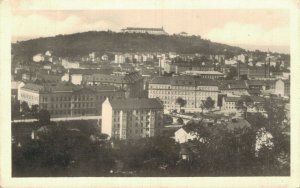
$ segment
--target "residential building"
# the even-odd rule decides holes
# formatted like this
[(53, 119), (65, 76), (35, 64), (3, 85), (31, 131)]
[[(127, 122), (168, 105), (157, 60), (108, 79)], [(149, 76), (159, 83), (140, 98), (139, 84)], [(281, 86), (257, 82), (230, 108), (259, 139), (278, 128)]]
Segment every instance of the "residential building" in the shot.
[(168, 33), (164, 31), (164, 28), (163, 27), (159, 28), (147, 28), (131, 27), (126, 27), (128, 28), (122, 29), (122, 32), (127, 33), (146, 33), (154, 35), (168, 35)]
[(52, 117), (68, 117), (90, 115), (98, 115), (101, 111), (101, 105), (105, 98), (124, 98), (125, 96), (124, 91), (121, 90), (113, 86), (104, 85), (94, 86), (77, 86), (70, 83), (58, 83), (36, 84), (28, 83), (19, 88), (18, 95), (18, 100), (27, 102), (30, 107), (33, 105), (38, 105), (39, 109), (43, 109), (48, 110)]
[(132, 99), (127, 99), (111, 100), (107, 99), (103, 102), (102, 107), (102, 123), (101, 127), (102, 133), (107, 134), (112, 138), (119, 139), (134, 139), (146, 137), (152, 137), (160, 134), (160, 131), (163, 126), (163, 106), (159, 100), (155, 99), (146, 99), (130, 98)]
[(121, 89), (125, 90), (125, 94), (127, 98), (132, 98), (141, 96), (143, 92), (143, 77), (137, 72), (132, 72), (125, 75), (113, 75), (99, 74), (83, 75), (82, 81), (84, 84), (91, 85), (100, 85), (98, 84), (105, 85), (113, 85), (120, 89)]
[(149, 84), (149, 88), (148, 97), (151, 98), (158, 98), (163, 102), (165, 109), (177, 109), (179, 104), (176, 104), (176, 99), (180, 97), (187, 102), (185, 107), (182, 108), (188, 111), (197, 111), (202, 110), (199, 108), (203, 101), (210, 97), (217, 103), (218, 95), (219, 91), (217, 82), (211, 79), (205, 79), (197, 78), (190, 76), (176, 76), (172, 77), (155, 77), (151, 80)]

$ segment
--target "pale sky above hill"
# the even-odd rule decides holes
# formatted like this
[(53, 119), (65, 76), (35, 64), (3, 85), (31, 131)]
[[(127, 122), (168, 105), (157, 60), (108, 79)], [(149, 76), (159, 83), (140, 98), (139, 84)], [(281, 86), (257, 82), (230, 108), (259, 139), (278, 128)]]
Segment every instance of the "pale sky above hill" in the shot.
[[(184, 31), (192, 35), (200, 35), (205, 38), (215, 42), (220, 42), (228, 44), (241, 44), (245, 46), (264, 46), (264, 50), (268, 49), (276, 51), (282, 47), (282, 52), (288, 52), (289, 41), (290, 37), (289, 18), (289, 12), (285, 10), (275, 9), (239, 9), (212, 9), (184, 10), (87, 10), (51, 10), (29, 9), (31, 3), (36, 3), (39, 7), (39, 1), (33, 0), (29, 0), (27, 4), (22, 1), (16, 1), (13, 3), (12, 32), (12, 41), (25, 39), (49, 36), (54, 36), (60, 34), (67, 34), (95, 30), (97, 31), (109, 29), (113, 31), (120, 31), (120, 29), (127, 27), (163, 27), (169, 34), (178, 33)], [(55, 6), (51, 4), (47, 6)]]

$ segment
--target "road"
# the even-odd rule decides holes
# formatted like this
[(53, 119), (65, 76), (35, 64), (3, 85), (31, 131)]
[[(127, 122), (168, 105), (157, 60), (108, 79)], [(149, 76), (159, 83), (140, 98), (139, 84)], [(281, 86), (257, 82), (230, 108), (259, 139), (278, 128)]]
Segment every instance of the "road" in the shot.
[[(51, 118), (51, 121), (63, 121), (78, 120), (87, 120), (100, 119), (103, 117), (99, 116), (81, 116), (79, 117), (65, 117), (55, 118)], [(27, 122), (35, 122), (39, 120), (36, 119), (23, 119), (19, 120), (15, 120), (11, 121), (14, 123)]]

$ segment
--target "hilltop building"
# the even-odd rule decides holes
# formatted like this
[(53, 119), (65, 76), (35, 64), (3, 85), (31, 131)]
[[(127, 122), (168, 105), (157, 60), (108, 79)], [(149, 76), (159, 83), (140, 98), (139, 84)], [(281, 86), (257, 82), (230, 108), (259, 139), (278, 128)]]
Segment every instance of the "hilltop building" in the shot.
[(164, 28), (163, 27), (159, 28), (147, 28), (131, 27), (126, 27), (128, 28), (122, 29), (122, 32), (127, 33), (146, 33), (154, 35), (168, 35), (168, 33), (164, 31)]

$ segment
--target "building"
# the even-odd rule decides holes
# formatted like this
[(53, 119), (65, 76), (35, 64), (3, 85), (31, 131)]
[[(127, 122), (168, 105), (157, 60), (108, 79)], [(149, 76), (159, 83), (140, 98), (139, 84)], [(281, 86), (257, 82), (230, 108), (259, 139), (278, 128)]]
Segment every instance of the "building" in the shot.
[(152, 137), (160, 134), (160, 130), (163, 126), (163, 106), (159, 100), (155, 99), (142, 99), (133, 98), (129, 99), (112, 100), (106, 99), (102, 105), (102, 125), (101, 127), (102, 133), (107, 134), (112, 138), (119, 139), (134, 139), (146, 137)]
[(290, 95), (290, 80), (286, 80), (280, 79), (276, 81), (275, 86), (275, 90), (274, 94), (275, 94), (282, 97), (289, 97)]
[(214, 71), (215, 69), (215, 67), (211, 65), (207, 65), (202, 63), (184, 62), (177, 62), (168, 61), (164, 62), (164, 68), (163, 66), (164, 72), (169, 73), (174, 73), (179, 74), (186, 71)]
[(33, 56), (33, 61), (36, 62), (43, 62), (45, 59), (44, 55), (40, 53)]
[(186, 106), (182, 108), (188, 111), (196, 111), (200, 110), (200, 106), (202, 103), (202, 101), (207, 99), (207, 97), (211, 97), (215, 102), (217, 104), (219, 89), (218, 88), (218, 84), (216, 81), (209, 79), (205, 79), (197, 78), (190, 76), (176, 76), (172, 77), (155, 77), (150, 81), (149, 85), (149, 89), (148, 98), (158, 98), (163, 102), (165, 109), (177, 109), (179, 104), (176, 104), (176, 99), (180, 97), (187, 101)]
[(174, 137), (175, 141), (181, 144), (181, 143), (185, 143), (189, 141), (190, 140), (192, 140), (197, 139), (197, 135), (193, 132), (194, 131), (190, 129), (186, 126), (183, 126), (174, 133)]
[[(223, 96), (222, 109), (223, 110), (227, 112), (237, 112), (240, 110), (237, 105), (238, 101), (245, 99), (246, 96), (230, 96), (225, 96), (224, 98)], [(248, 97), (250, 98), (253, 103), (252, 105), (247, 106), (247, 112), (257, 112), (264, 113), (265, 111), (264, 106), (265, 100), (263, 97), (255, 96), (247, 96)]]
[(270, 77), (270, 73), (269, 66), (266, 64), (260, 67), (261, 66), (250, 66), (247, 64), (239, 63), (237, 64), (238, 76), (240, 77), (244, 75), (247, 76), (248, 79), (264, 78), (268, 78)]
[(44, 109), (50, 112), (51, 117), (70, 117), (77, 116), (94, 115), (98, 115), (101, 111), (101, 104), (107, 97), (112, 99), (117, 98), (125, 98), (125, 92), (113, 86), (104, 85), (98, 86), (77, 86), (70, 83), (58, 83), (36, 84), (28, 83), (19, 88), (18, 95), (18, 100), (27, 102), (30, 108), (33, 105), (38, 105), (40, 110)]
[(185, 71), (180, 74), (185, 75), (187, 75), (196, 76), (200, 78), (213, 79), (219, 79), (224, 77), (226, 75), (218, 71)]
[(66, 69), (76, 69), (80, 68), (80, 62), (78, 61), (72, 61), (68, 59), (62, 59), (62, 66)]
[(240, 80), (229, 80), (227, 81), (223, 80), (219, 82), (221, 83), (220, 84), (219, 89), (221, 94), (230, 95), (235, 95), (239, 96), (244, 95), (249, 95), (248, 88), (245, 82), (246, 81)]
[(164, 28), (163, 27), (159, 28), (146, 28), (130, 27), (126, 27), (128, 28), (122, 29), (122, 32), (127, 33), (146, 33), (154, 35), (168, 35), (168, 33), (164, 31)]
[(82, 81), (84, 84), (91, 85), (100, 85), (98, 84), (105, 85), (113, 85), (118, 88), (124, 90), (125, 90), (125, 94), (127, 98), (130, 97), (132, 98), (141, 96), (143, 92), (143, 77), (137, 72), (132, 72), (125, 75), (115, 75), (99, 74), (83, 75)]

